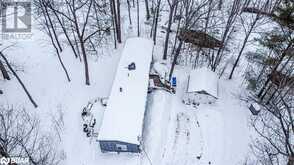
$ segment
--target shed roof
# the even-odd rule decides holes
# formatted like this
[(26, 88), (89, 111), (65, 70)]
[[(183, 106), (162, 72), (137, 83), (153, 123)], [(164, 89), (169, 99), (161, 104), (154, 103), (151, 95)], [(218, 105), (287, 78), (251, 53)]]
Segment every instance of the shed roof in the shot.
[(196, 92), (205, 92), (210, 95), (216, 98), (218, 98), (218, 78), (215, 72), (213, 72), (210, 70), (206, 68), (200, 68), (198, 69), (190, 71), (188, 88), (187, 92), (189, 93)]
[[(103, 121), (98, 136), (98, 140), (103, 140), (118, 141), (135, 144), (140, 144), (138, 137), (141, 137), (142, 132), (145, 109), (147, 94), (150, 67), (152, 59), (153, 47), (153, 43), (151, 40), (142, 38), (129, 38), (126, 42), (123, 50), (121, 56), (118, 66), (115, 79), (114, 80), (107, 107), (105, 111)], [(128, 65), (135, 62), (136, 70), (128, 70)]]

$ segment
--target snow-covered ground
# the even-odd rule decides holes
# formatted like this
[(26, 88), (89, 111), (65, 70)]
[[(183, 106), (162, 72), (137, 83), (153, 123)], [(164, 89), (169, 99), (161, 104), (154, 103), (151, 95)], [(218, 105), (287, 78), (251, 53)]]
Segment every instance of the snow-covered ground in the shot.
[[(90, 57), (89, 63), (91, 86), (84, 85), (83, 64), (78, 60), (74, 59), (73, 54), (70, 49), (65, 49), (61, 55), (68, 70), (72, 81), (68, 83), (57, 59), (46, 35), (34, 28), (32, 38), (24, 41), (16, 41), (14, 46), (4, 51), (7, 58), (15, 64), (19, 74), (39, 106), (37, 110), (33, 108), (16, 80), (0, 82), (0, 86), (4, 92), (0, 97), (0, 104), (26, 109), (40, 117), (43, 131), (54, 134), (52, 123), (52, 117), (62, 111), (64, 121), (64, 125), (61, 135), (61, 140), (57, 142), (57, 148), (66, 154), (62, 165), (146, 165), (150, 164), (157, 165), (203, 165), (207, 164), (224, 165), (232, 165), (241, 164), (249, 151), (250, 133), (248, 121), (250, 114), (245, 104), (241, 102), (239, 96), (244, 92), (239, 79), (229, 81), (221, 79), (219, 86), (219, 99), (215, 105), (202, 105), (196, 108), (182, 104), (182, 98), (186, 87), (189, 68), (176, 67), (175, 75), (178, 80), (177, 94), (173, 95), (163, 91), (155, 91), (148, 96), (148, 105), (145, 119), (143, 136), (144, 144), (144, 151), (140, 154), (106, 154), (101, 152), (95, 137), (87, 138), (83, 130), (81, 112), (90, 100), (97, 98), (109, 96), (123, 44), (119, 45), (118, 50), (113, 50), (113, 45), (103, 48), (104, 53), (96, 57)], [(94, 132), (99, 133), (99, 129), (105, 108), (96, 102), (92, 110), (97, 122)], [(133, 29), (126, 24), (123, 29), (124, 33), (123, 38), (134, 36), (136, 23), (134, 18)], [(148, 36), (148, 29), (142, 22), (141, 29), (144, 36)], [(159, 41), (155, 49), (160, 48), (162, 41), (159, 34)], [(128, 24), (127, 17), (123, 17), (123, 23)], [(145, 13), (141, 9), (142, 21)], [(160, 54), (161, 50), (155, 50), (155, 54)], [(126, 15), (123, 11), (122, 15)]]
[[(248, 151), (249, 135), (248, 121), (249, 112), (245, 105), (241, 103), (239, 97), (242, 91), (240, 87), (240, 83), (234, 81), (220, 80), (219, 94), (220, 98), (215, 105), (201, 105), (196, 109), (183, 104), (182, 97), (186, 87), (188, 73), (189, 69), (181, 68), (176, 69), (176, 75), (178, 79), (177, 94), (173, 95), (163, 91), (156, 91), (149, 95), (147, 114), (145, 121), (144, 136), (145, 151), (141, 155), (135, 154), (102, 154), (97, 143), (95, 138), (87, 138), (82, 130), (81, 110), (86, 105), (88, 101), (98, 97), (104, 97), (109, 95), (116, 68), (111, 66), (117, 65), (119, 58), (119, 54), (114, 52), (113, 56), (106, 56), (102, 57), (97, 61), (90, 63), (92, 83), (92, 85), (88, 87), (84, 85), (82, 64), (76, 60), (72, 60), (70, 50), (66, 50), (63, 54), (64, 60), (72, 78), (72, 82), (68, 83), (65, 78), (57, 60), (44, 45), (47, 42), (39, 38), (20, 44), (23, 46), (5, 52), (8, 58), (21, 66), (25, 72), (20, 72), (20, 76), (24, 81), (39, 105), (39, 108), (33, 109), (20, 87), (14, 88), (19, 86), (16, 81), (1, 82), (5, 93), (4, 95), (0, 95), (2, 104), (13, 105), (20, 107), (24, 107), (37, 114), (43, 119), (43, 125), (47, 125), (50, 123), (50, 116), (55, 113), (60, 109), (64, 115), (64, 127), (60, 148), (64, 150), (66, 154), (65, 164), (107, 164), (111, 165), (116, 164), (151, 164), (173, 164), (203, 164), (232, 165), (238, 164), (245, 158)], [(103, 116), (104, 107), (97, 103), (94, 107), (93, 111), (99, 123)], [(48, 130), (43, 131), (49, 131), (51, 127), (47, 126)], [(17, 58), (21, 55), (24, 58)], [(99, 131), (98, 124), (96, 131)], [(34, 53), (30, 52), (34, 48)]]
[[(241, 104), (239, 97), (241, 90), (238, 83), (224, 80), (220, 80), (220, 97), (215, 105), (201, 105), (196, 108), (189, 106), (183, 104), (181, 100), (187, 84), (187, 70), (183, 69), (177, 69), (176, 75), (178, 79), (177, 95), (172, 95), (157, 91), (152, 95), (151, 111), (150, 120), (148, 120), (150, 136), (145, 139), (149, 144), (147, 152), (150, 151), (149, 155), (154, 164), (185, 164), (189, 165), (196, 164), (202, 165), (203, 164), (231, 165), (240, 164), (245, 158), (249, 150), (248, 145), (250, 141), (250, 131), (248, 124), (249, 113), (245, 105)], [(168, 130), (165, 129), (167, 124)], [(163, 102), (167, 105), (162, 105)]]

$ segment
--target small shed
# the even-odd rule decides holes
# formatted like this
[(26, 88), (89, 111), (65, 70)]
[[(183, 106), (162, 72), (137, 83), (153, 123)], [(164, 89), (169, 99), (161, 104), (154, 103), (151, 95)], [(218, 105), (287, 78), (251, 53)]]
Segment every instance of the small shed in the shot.
[(218, 98), (218, 77), (216, 73), (206, 68), (199, 68), (201, 69), (192, 70), (188, 78), (188, 81), (186, 93), (185, 93), (183, 98), (183, 102), (187, 104), (191, 104), (198, 105), (202, 103), (207, 104), (211, 104), (215, 102)]
[[(126, 41), (120, 60), (110, 95), (107, 104), (102, 123), (98, 135), (98, 140), (102, 152), (130, 152), (137, 153), (141, 151), (143, 124), (146, 105), (149, 79), (149, 73), (152, 59), (153, 49), (153, 43), (151, 40), (143, 38), (131, 38)], [(129, 68), (130, 64), (134, 64), (134, 67)]]

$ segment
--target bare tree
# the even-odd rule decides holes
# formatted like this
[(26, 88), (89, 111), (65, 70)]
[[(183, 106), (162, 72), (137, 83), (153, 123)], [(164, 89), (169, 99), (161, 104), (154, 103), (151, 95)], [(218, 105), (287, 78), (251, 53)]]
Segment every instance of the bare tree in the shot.
[[(242, 44), (241, 48), (239, 52), (236, 60), (234, 64), (230, 74), (229, 79), (232, 79), (235, 69), (239, 62), (244, 50), (246, 46), (250, 36), (254, 30), (255, 29), (259, 26), (263, 24), (260, 20), (263, 19), (263, 15), (260, 12), (252, 16), (250, 20), (246, 22), (244, 18), (240, 14), (240, 19), (242, 24), (243, 30), (244, 28), (245, 37)], [(259, 11), (266, 11), (270, 13), (272, 9), (271, 6), (270, 0), (266, 0), (264, 3), (257, 0), (258, 1), (253, 1), (252, 4), (251, 4), (249, 0), (247, 3), (252, 5), (252, 7), (259, 9)], [(247, 17), (248, 19), (248, 14)], [(244, 7), (246, 7), (245, 5)]]
[(216, 71), (217, 68), (221, 62), (223, 58), (224, 54), (223, 52), (226, 44), (230, 38), (229, 36), (231, 35), (234, 29), (234, 25), (238, 16), (242, 10), (241, 10), (245, 4), (246, 6), (248, 0), (244, 1), (240, 0), (234, 0), (232, 3), (231, 7), (229, 9), (229, 13), (226, 19), (225, 27), (223, 29), (221, 40), (221, 42), (223, 46), (219, 48), (216, 55), (212, 55), (212, 63), (211, 67), (213, 71)]
[(39, 129), (39, 120), (31, 115), (25, 110), (18, 110), (11, 107), (5, 107), (1, 106), (0, 109), (0, 156), (3, 156), (7, 158), (15, 157), (28, 158), (31, 165), (49, 165), (47, 164), (55, 165), (59, 164), (60, 160), (61, 160), (57, 151), (54, 147), (52, 137), (42, 134)]
[[(56, 30), (57, 29), (61, 29), (60, 33), (64, 34), (67, 42), (72, 49), (76, 57), (80, 57), (80, 53), (84, 64), (85, 81), (86, 85), (90, 85), (90, 81), (88, 61), (88, 55), (93, 52), (96, 54), (98, 53), (97, 48), (101, 41), (105, 38), (104, 33), (108, 33), (111, 27), (115, 24), (115, 28), (116, 36), (119, 43), (121, 40), (119, 33), (120, 33), (120, 18), (118, 21), (118, 17), (120, 17), (120, 2), (121, 1), (117, 0), (118, 5), (116, 9), (114, 0), (109, 0), (110, 4), (109, 7), (106, 1), (90, 0), (84, 0), (80, 1), (76, 0), (66, 0), (62, 2), (53, 0), (34, 0), (37, 7), (36, 11), (43, 14), (44, 21), (45, 27), (50, 27), (46, 29), (52, 39), (51, 41), (54, 46), (59, 47), (57, 41), (58, 36)], [(57, 54), (62, 65), (61, 58), (57, 52)], [(115, 23), (111, 24), (111, 16), (113, 21)], [(110, 10), (112, 14), (108, 14), (108, 10)], [(114, 43), (116, 44), (116, 39)]]
[(84, 19), (84, 23), (81, 25), (78, 17), (77, 14), (81, 8), (79, 7), (86, 5), (86, 2), (80, 4), (78, 3), (74, 0), (73, 0), (70, 2), (68, 1), (66, 2), (69, 7), (72, 17), (71, 21), (73, 22), (75, 30), (76, 33), (79, 41), (82, 54), (84, 63), (85, 75), (85, 81), (86, 85), (90, 85), (90, 81), (88, 65), (88, 60), (87, 56), (85, 43), (89, 38), (90, 37), (85, 37), (85, 34), (86, 30), (90, 15), (90, 13), (93, 2), (94, 1), (90, 0), (90, 4), (88, 4), (88, 6), (86, 10), (86, 15)]
[(255, 154), (260, 162), (265, 165), (272, 164), (286, 164), (288, 161), (288, 165), (292, 165), (294, 156), (294, 131), (294, 107), (293, 105), (294, 101), (294, 97), (290, 95), (285, 96), (279, 91), (274, 99), (273, 99), (267, 104), (262, 104), (263, 109), (264, 108), (258, 116), (253, 118), (252, 123), (253, 127), (256, 131), (260, 137), (254, 143), (252, 147)]
[(1, 58), (2, 57), (5, 62), (7, 66), (10, 70), (12, 73), (16, 78), (24, 90), (30, 101), (36, 109), (38, 106), (34, 100), (24, 84), (18, 75), (15, 71), (10, 64), (8, 60), (1, 51), (0, 53)]
[[(66, 77), (69, 82), (71, 81), (69, 74), (61, 58), (60, 53), (62, 50), (57, 34), (55, 27), (51, 18), (48, 10), (48, 6), (49, 2), (45, 1), (43, 1), (39, 0), (40, 8), (42, 11), (42, 12), (45, 22), (44, 24), (46, 29), (47, 29), (47, 34), (48, 34), (52, 44), (55, 49), (59, 61), (66, 76)], [(65, 34), (67, 34), (66, 32)]]
[(168, 23), (166, 31), (165, 43), (164, 46), (163, 59), (166, 60), (167, 58), (167, 54), (168, 48), (169, 42), (168, 44), (171, 30), (171, 26), (173, 22), (173, 15), (175, 11), (174, 11), (176, 7), (179, 2), (179, 0), (167, 0), (169, 5), (169, 14)]
[[(55, 11), (53, 6), (55, 6), (55, 4), (51, 1), (52, 2), (46, 1), (48, 2), (44, 5), (46, 6), (51, 9), (49, 10), (53, 13), (57, 20), (67, 40), (67, 41), (69, 44), (76, 58), (80, 57), (79, 56), (74, 46), (74, 44), (70, 37), (69, 32), (67, 30), (66, 26), (67, 26), (64, 20), (64, 18), (60, 18), (62, 17)], [(50, 17), (50, 14), (47, 14), (48, 17)], [(39, 4), (42, 5), (42, 3)], [(44, 17), (45, 19), (45, 14)]]
[(161, 0), (156, 0), (156, 6), (155, 13), (153, 15), (153, 22), (151, 31), (150, 36), (151, 37), (153, 38), (153, 41), (156, 46), (157, 36), (158, 23), (161, 7), (161, 2), (162, 4)]
[[(208, 4), (208, 0), (204, 0), (197, 2), (196, 2), (193, 0), (184, 0), (186, 1), (182, 1), (179, 3), (180, 7), (179, 10), (180, 10), (179, 14), (180, 12), (179, 18), (180, 16), (178, 27), (181, 31), (189, 30), (190, 29), (194, 29), (198, 22), (199, 23), (205, 19), (205, 15), (207, 14), (207, 11), (203, 10)], [(181, 51), (184, 44), (184, 42), (183, 40), (179, 40), (178, 44), (175, 49), (173, 56), (172, 63), (169, 75), (169, 79), (171, 79), (173, 72), (179, 56), (180, 56)], [(177, 31), (177, 35), (179, 34)], [(177, 38), (179, 39), (178, 35)]]

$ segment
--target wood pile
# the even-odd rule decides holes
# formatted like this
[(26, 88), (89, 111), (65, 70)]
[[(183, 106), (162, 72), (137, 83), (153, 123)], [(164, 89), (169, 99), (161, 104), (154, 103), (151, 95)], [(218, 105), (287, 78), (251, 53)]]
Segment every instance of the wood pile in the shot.
[(195, 30), (182, 30), (179, 34), (178, 38), (186, 43), (190, 43), (196, 46), (203, 48), (209, 48), (213, 49), (215, 48), (219, 48), (223, 46), (222, 42), (208, 34), (204, 32)]

